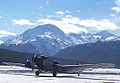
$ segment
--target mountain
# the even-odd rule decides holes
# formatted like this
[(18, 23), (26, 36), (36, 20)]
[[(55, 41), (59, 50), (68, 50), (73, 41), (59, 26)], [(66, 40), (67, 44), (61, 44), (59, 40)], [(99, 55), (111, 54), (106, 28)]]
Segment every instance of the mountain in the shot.
[[(0, 65), (3, 64), (2, 62), (15, 62), (15, 63), (24, 63), (25, 64), (27, 60), (31, 61), (33, 56), (35, 55), (33, 53), (23, 53), (23, 52), (11, 51), (11, 50), (7, 50), (7, 49), (0, 49)], [(52, 59), (52, 60), (56, 60), (60, 62), (60, 64), (73, 64), (73, 63), (70, 62), (75, 62), (73, 60), (69, 60), (69, 59), (59, 59), (60, 58), (52, 57), (50, 56), (50, 57), (48, 56), (48, 58)], [(39, 54), (36, 54), (37, 56), (40, 56)], [(74, 64), (75, 64), (75, 63)]]
[(105, 30), (102, 31), (95, 34), (93, 35), (96, 35), (97, 37), (97, 35), (104, 38), (104, 39), (111, 36), (115, 36), (116, 35), (112, 34), (109, 32)]
[(8, 49), (18, 51), (20, 52), (35, 53), (51, 56), (53, 55), (62, 49), (73, 46), (80, 44), (89, 43), (97, 42), (98, 41), (102, 41), (109, 37), (114, 36), (114, 35), (106, 31), (103, 31), (95, 34), (87, 33), (71, 33), (67, 34), (65, 33), (57, 27), (55, 25), (47, 24), (45, 25), (40, 25), (34, 28), (28, 30), (18, 36), (17, 37), (10, 40), (10, 39), (8, 40), (4, 43), (0, 45), (0, 48)]
[(0, 47), (3, 48), (9, 49), (21, 52), (36, 53), (47, 55), (52, 55), (62, 49), (68, 46), (66, 43), (65, 38), (66, 36), (64, 32), (62, 31), (57, 27), (53, 25), (49, 24), (45, 25), (40, 25), (32, 29), (30, 29), (26, 31), (17, 37), (13, 39), (13, 40), (1, 45)]
[(25, 60), (31, 60), (31, 57), (35, 54), (27, 53), (23, 53), (9, 50), (4, 49), (0, 49), (0, 64), (2, 64), (2, 62), (11, 62), (24, 63), (27, 61)]
[(79, 44), (82, 44), (87, 43), (86, 34), (87, 33), (70, 33), (66, 35), (67, 37), (66, 36), (66, 41), (68, 41), (69, 45), (72, 46)]
[(120, 40), (120, 36), (112, 36), (114, 37), (109, 37), (103, 41), (109, 42), (112, 41), (116, 41)]
[(16, 36), (17, 35), (3, 30), (0, 30), (0, 44), (4, 43), (15, 38)]
[(68, 36), (68, 41), (72, 42), (74, 45), (88, 43), (94, 43), (98, 41), (103, 41), (110, 37), (115, 37), (117, 36), (109, 32), (104, 30), (104, 31), (99, 32), (94, 34), (88, 33), (79, 33), (81, 34), (74, 33), (70, 33)]
[(47, 33), (49, 37), (49, 34), (52, 34), (56, 36), (64, 37), (64, 35), (65, 35), (63, 31), (62, 31), (57, 27), (53, 25), (49, 24), (45, 24), (47, 25), (40, 25), (32, 29), (30, 29), (26, 31), (22, 34), (21, 33), (20, 37), (23, 41), (35, 39), (37, 36), (41, 36), (45, 34), (47, 35)]
[(86, 36), (86, 40), (87, 39), (89, 43), (94, 43), (98, 41), (103, 41), (110, 37), (114, 37), (117, 36), (105, 30), (102, 31), (98, 32), (99, 33), (91, 34), (89, 32)]
[(65, 58), (70, 59), (72, 59), (80, 61), (84, 63), (113, 63), (117, 65), (117, 67), (120, 67), (120, 40), (116, 40), (118, 41), (108, 41), (110, 42), (103, 41), (105, 42), (100, 41), (95, 43), (91, 43), (83, 44), (71, 47), (69, 47), (60, 51), (53, 56), (61, 58), (67, 59)]

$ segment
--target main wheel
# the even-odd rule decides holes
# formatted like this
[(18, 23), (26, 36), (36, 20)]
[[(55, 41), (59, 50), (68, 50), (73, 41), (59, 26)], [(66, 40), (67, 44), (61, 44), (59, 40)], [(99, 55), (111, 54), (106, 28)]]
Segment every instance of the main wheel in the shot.
[(37, 76), (39, 76), (40, 72), (38, 71), (36, 71), (35, 74)]
[(53, 77), (56, 77), (57, 76), (57, 72), (53, 72)]

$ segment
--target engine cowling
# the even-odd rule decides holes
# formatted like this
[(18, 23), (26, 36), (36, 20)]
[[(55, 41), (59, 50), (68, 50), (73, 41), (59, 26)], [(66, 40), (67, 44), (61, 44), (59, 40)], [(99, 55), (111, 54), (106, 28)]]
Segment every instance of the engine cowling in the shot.
[(25, 67), (32, 68), (32, 63), (31, 62), (27, 60), (25, 64)]

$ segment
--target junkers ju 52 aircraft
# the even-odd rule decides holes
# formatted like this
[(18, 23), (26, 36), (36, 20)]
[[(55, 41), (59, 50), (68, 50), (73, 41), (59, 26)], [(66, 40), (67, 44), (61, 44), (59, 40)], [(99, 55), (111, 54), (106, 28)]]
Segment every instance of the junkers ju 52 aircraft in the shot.
[(115, 65), (113, 64), (107, 63), (93, 64), (85, 64), (71, 65), (61, 65), (58, 61), (54, 60), (52, 60), (49, 58), (45, 56), (38, 56), (34, 55), (32, 58), (32, 62), (28, 61), (27, 60), (26, 64), (14, 63), (7, 62), (3, 62), (3, 64), (9, 65), (22, 66), (34, 69), (37, 69), (36, 73), (35, 71), (36, 76), (40, 76), (38, 75), (43, 71), (48, 71), (52, 73), (55, 78), (57, 75), (57, 73), (71, 73), (78, 74), (79, 77), (79, 73), (85, 69), (90, 68), (104, 68), (115, 67)]

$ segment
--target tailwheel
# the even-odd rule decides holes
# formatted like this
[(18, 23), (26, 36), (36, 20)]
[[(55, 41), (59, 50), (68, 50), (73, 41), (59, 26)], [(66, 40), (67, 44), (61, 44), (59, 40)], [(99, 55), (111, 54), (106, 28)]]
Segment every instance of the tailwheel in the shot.
[(35, 74), (37, 76), (39, 76), (40, 72), (41, 71), (36, 71)]
[(53, 77), (56, 77), (57, 76), (57, 72), (53, 72)]

